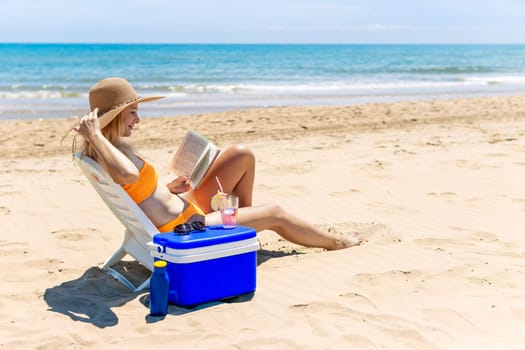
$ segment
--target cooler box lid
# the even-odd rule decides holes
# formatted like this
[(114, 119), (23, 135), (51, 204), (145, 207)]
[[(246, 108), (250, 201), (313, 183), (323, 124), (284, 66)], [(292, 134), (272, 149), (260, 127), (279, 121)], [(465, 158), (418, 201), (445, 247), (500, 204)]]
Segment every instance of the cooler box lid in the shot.
[(221, 224), (216, 226), (208, 226), (205, 231), (193, 231), (187, 234), (180, 234), (171, 232), (158, 234), (153, 236), (153, 243), (161, 246), (179, 250), (180, 249), (190, 249), (204, 247), (221, 244), (246, 240), (257, 236), (253, 228), (238, 226), (234, 228), (224, 229)]
[(183, 264), (198, 262), (233, 256), (257, 251), (260, 247), (256, 234), (254, 229), (246, 227), (238, 227), (231, 229), (225, 229), (220, 226), (209, 227), (204, 231), (193, 231), (188, 234), (182, 235), (175, 233), (163, 233), (155, 235), (152, 242), (147, 243), (151, 255), (156, 258), (165, 260), (172, 263)]

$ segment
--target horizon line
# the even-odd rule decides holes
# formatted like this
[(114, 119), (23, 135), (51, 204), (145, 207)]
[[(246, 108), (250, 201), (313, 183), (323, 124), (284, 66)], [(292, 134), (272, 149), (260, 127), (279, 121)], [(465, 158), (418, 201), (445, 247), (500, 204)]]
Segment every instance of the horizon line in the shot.
[(60, 41), (0, 41), (0, 44), (29, 44), (34, 45), (38, 44), (49, 45), (53, 44), (62, 45), (70, 44), (87, 45), (525, 45), (525, 42), (442, 42), (391, 42), (323, 42), (289, 42), (285, 43), (275, 42), (117, 42), (119, 41), (111, 42), (88, 42)]

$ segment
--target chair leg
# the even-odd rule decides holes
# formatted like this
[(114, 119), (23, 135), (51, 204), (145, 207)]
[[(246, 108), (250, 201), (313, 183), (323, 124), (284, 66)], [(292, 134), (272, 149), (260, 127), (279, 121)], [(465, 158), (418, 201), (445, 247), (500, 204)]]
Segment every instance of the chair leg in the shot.
[(114, 269), (110, 267), (106, 270), (109, 275), (110, 275), (129, 289), (133, 292), (139, 292), (149, 288), (150, 278), (151, 277), (149, 277), (143, 282), (138, 286), (133, 285), (124, 275)]
[(129, 289), (134, 292), (139, 292), (145, 289), (149, 288), (149, 282), (150, 278), (149, 277), (143, 282), (138, 286), (133, 285), (123, 274), (112, 268), (112, 266), (122, 260), (123, 257), (127, 254), (124, 249), (124, 247), (120, 247), (110, 258), (106, 260), (101, 269), (105, 271), (110, 275)]
[(138, 292), (143, 290), (148, 289), (149, 289), (150, 285), (150, 282), (151, 276), (150, 276), (140, 285), (133, 291)]
[(107, 259), (105, 263), (103, 264), (102, 269), (107, 271), (109, 268), (121, 260), (127, 254), (125, 251), (123, 246), (121, 246), (111, 257)]
[(126, 244), (128, 243), (132, 235), (126, 230), (124, 239), (122, 244), (120, 248), (109, 258), (106, 261), (101, 268), (104, 270), (110, 275), (118, 281), (134, 292), (138, 292), (150, 287), (149, 286), (150, 276), (138, 286), (133, 285), (123, 274), (112, 268), (112, 266), (121, 261), (122, 259), (127, 253), (125, 249)]

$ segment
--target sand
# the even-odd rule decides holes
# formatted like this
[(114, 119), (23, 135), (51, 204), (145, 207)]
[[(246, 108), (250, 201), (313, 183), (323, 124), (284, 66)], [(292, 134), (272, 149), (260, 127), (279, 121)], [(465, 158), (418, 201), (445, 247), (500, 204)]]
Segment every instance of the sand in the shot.
[[(276, 202), (320, 227), (341, 232), (360, 231), (366, 240), (361, 246), (333, 252), (292, 245), (268, 230), (258, 234), (263, 248), (258, 252), (257, 289), (252, 298), (206, 304), (189, 310), (172, 305), (163, 320), (148, 318), (148, 292), (131, 293), (98, 268), (119, 245), (124, 231), (70, 159), (70, 138), (60, 145), (60, 138), (74, 120), (3, 121), (1, 125), (0, 148), (0, 348), (188, 349), (525, 349), (525, 169), (525, 97), (490, 97), (473, 99), (425, 101), (338, 107), (315, 107), (272, 108), (169, 118), (145, 118), (132, 138), (145, 157), (158, 167), (166, 181), (171, 177), (166, 167), (174, 149), (188, 128), (196, 129), (220, 145), (244, 142), (258, 155), (254, 203)], [(139, 274), (145, 272), (131, 260), (124, 265)]]

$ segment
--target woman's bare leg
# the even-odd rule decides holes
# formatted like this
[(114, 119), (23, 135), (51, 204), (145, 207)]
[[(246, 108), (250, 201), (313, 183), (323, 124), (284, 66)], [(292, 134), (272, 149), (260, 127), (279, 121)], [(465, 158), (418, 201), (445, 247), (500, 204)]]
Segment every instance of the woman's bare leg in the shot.
[[(252, 198), (255, 170), (255, 158), (251, 150), (241, 145), (225, 148), (219, 156), (197, 190), (193, 190), (184, 194), (185, 199), (195, 202), (207, 213), (211, 212), (210, 202), (213, 195), (217, 194), (218, 186), (215, 178), (218, 177), (223, 187), (224, 192), (239, 196), (238, 224), (254, 228), (258, 232), (264, 230), (273, 230), (288, 241), (304, 246), (325, 248), (330, 250), (345, 248), (360, 244), (362, 240), (359, 235), (352, 235), (348, 237), (332, 235), (322, 231), (289, 213), (277, 205), (271, 204), (252, 207)], [(206, 216), (206, 225), (212, 225), (221, 224), (220, 213), (214, 212)]]
[(219, 190), (216, 177), (219, 179), (224, 191), (229, 194), (233, 194), (239, 197), (239, 207), (247, 207), (252, 205), (252, 199), (255, 170), (255, 158), (253, 152), (248, 148), (242, 145), (235, 145), (227, 148), (221, 152), (197, 190), (192, 190), (182, 195), (186, 199), (194, 202), (207, 213), (211, 212), (210, 202), (212, 197)]
[[(264, 230), (272, 230), (288, 241), (301, 245), (309, 247), (318, 247), (330, 250), (346, 248), (361, 244), (362, 238), (357, 234), (352, 234), (348, 236), (337, 236), (321, 231), (312, 225), (289, 213), (276, 204), (268, 204), (266, 205), (256, 206), (244, 208), (240, 208), (238, 212), (238, 224), (244, 226), (252, 227), (258, 232)], [(220, 215), (216, 213), (206, 215), (206, 225), (220, 224)]]

